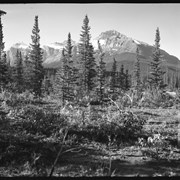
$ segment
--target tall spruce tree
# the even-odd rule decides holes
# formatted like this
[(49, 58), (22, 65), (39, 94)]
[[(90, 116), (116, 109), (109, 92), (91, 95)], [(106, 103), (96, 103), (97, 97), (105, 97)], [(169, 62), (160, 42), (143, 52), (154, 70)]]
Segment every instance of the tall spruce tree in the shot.
[(97, 67), (98, 85), (99, 99), (102, 104), (103, 102), (104, 96), (105, 84), (105, 80), (106, 66), (105, 68), (106, 64), (103, 60), (105, 53), (103, 53), (99, 40), (98, 42), (99, 58), (99, 63)]
[(24, 87), (23, 88), (24, 84), (23, 71), (23, 61), (21, 51), (17, 50), (16, 56), (15, 67), (15, 81), (17, 90), (20, 94), (22, 92)]
[(163, 87), (163, 75), (164, 73), (161, 68), (161, 60), (160, 43), (160, 32), (158, 27), (156, 30), (156, 33), (154, 49), (152, 57), (152, 60), (150, 64), (150, 70), (151, 68), (149, 79), (150, 86), (155, 88), (159, 88)]
[(111, 75), (110, 88), (114, 94), (116, 87), (117, 89), (117, 63), (115, 58), (112, 60), (114, 60), (112, 66)]
[(133, 85), (135, 89), (140, 90), (141, 81), (140, 70), (140, 63), (139, 54), (139, 50), (137, 46), (136, 55), (136, 61), (134, 65), (133, 81)]
[(65, 69), (63, 70), (65, 70), (64, 75), (64, 81), (66, 85), (66, 100), (71, 101), (71, 103), (74, 99), (74, 95), (75, 97), (74, 91), (76, 87), (77, 81), (77, 76), (76, 69), (73, 62), (72, 54), (72, 50), (73, 46), (72, 45), (71, 35), (69, 32), (68, 36), (67, 45), (65, 47), (64, 52), (65, 50), (64, 55), (64, 59), (66, 60), (63, 65)]
[(125, 88), (125, 77), (124, 66), (123, 63), (120, 67), (120, 69), (118, 75), (118, 85), (120, 89), (120, 90), (124, 90)]
[(61, 67), (59, 67), (56, 73), (55, 80), (53, 84), (53, 90), (56, 96), (57, 97), (62, 100), (62, 105), (64, 106), (66, 98), (66, 92), (67, 88), (66, 79), (67, 71), (66, 73), (67, 67), (67, 59), (65, 57), (65, 52), (64, 47), (62, 51), (61, 62), (62, 62)]
[(42, 64), (43, 61), (41, 60), (43, 59), (42, 54), (43, 53), (41, 48), (40, 47), (40, 37), (39, 33), (40, 31), (38, 23), (38, 16), (35, 16), (35, 23), (32, 32), (31, 40), (32, 38), (32, 44), (30, 44), (31, 48), (30, 54), (29, 56), (31, 63), (32, 61), (33, 67), (33, 73), (32, 82), (33, 92), (34, 92), (36, 97), (40, 97), (42, 94), (41, 90), (42, 84), (42, 82), (44, 78), (44, 70)]
[(24, 88), (29, 91), (33, 91), (32, 80), (33, 82), (33, 64), (31, 60), (29, 59), (28, 55), (25, 55), (23, 67), (24, 71), (23, 70), (24, 84)]
[(1, 20), (1, 16), (6, 14), (7, 13), (1, 10), (0, 11), (0, 86), (1, 90), (2, 88), (4, 89), (8, 83), (9, 80), (8, 75), (9, 74), (8, 71), (9, 70), (7, 61), (6, 56), (6, 54), (4, 50), (4, 45), (5, 43), (3, 41), (3, 26)]
[(125, 79), (124, 90), (127, 91), (128, 91), (131, 85), (130, 84), (130, 76), (127, 68), (125, 74)]
[(1, 10), (0, 11), (0, 58), (2, 58), (2, 56), (4, 53), (4, 45), (5, 43), (3, 41), (3, 36), (4, 38), (3, 33), (3, 26), (1, 20), (1, 16), (6, 14), (7, 13)]
[(79, 73), (81, 74), (80, 77), (81, 89), (85, 91), (86, 94), (89, 94), (91, 90), (92, 91), (95, 86), (95, 82), (94, 80), (97, 74), (96, 71), (96, 64), (94, 56), (94, 50), (92, 45), (90, 42), (91, 37), (90, 34), (90, 29), (88, 16), (86, 15), (84, 20), (83, 21), (82, 32), (80, 35), (79, 51), (80, 59), (80, 68)]
[(176, 73), (175, 88), (178, 89), (180, 87), (179, 85), (180, 79), (179, 81), (178, 73)]
[(53, 86), (54, 91), (58, 97), (62, 99), (62, 103), (64, 106), (65, 102), (66, 101), (73, 102), (75, 98), (75, 91), (77, 84), (77, 69), (75, 68), (72, 56), (72, 48), (73, 48), (71, 40), (71, 35), (69, 32), (68, 37), (67, 43), (65, 47), (64, 49), (63, 47), (61, 61), (62, 62), (61, 66), (58, 70), (56, 74), (56, 77), (55, 82)]

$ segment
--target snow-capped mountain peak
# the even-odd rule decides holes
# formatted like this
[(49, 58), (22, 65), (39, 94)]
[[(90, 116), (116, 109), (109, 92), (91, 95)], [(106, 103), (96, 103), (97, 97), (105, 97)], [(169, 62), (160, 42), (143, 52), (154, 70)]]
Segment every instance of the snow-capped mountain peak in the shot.
[(98, 46), (97, 41), (99, 40), (100, 43), (102, 48), (106, 51), (114, 51), (123, 52), (127, 51), (134, 52), (136, 48), (137, 44), (133, 42), (132, 38), (130, 38), (114, 30), (110, 30), (108, 31), (102, 32), (98, 37), (94, 39), (92, 43), (96, 49)]
[(29, 44), (28, 46), (27, 44), (23, 42), (19, 42), (12, 45), (12, 47), (19, 49), (25, 49), (29, 48)]
[(55, 49), (63, 49), (64, 45), (63, 43), (55, 42), (54, 43), (50, 43), (46, 45), (43, 45), (43, 47), (47, 46)]

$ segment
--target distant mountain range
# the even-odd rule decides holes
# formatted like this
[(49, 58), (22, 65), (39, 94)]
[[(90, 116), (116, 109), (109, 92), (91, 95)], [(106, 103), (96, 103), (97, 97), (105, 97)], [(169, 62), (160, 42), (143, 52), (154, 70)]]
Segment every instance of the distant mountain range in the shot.
[[(103, 32), (96, 38), (92, 40), (92, 43), (96, 52), (95, 55), (96, 60), (98, 61), (98, 57), (97, 42), (99, 40), (103, 50), (105, 53), (105, 57), (104, 59), (106, 63), (107, 70), (110, 70), (112, 65), (113, 59), (114, 57), (116, 60), (119, 68), (121, 64), (124, 64), (125, 68), (127, 68), (131, 71), (134, 63), (136, 59), (136, 51), (137, 47), (139, 48), (141, 67), (142, 72), (148, 72), (148, 65), (151, 59), (153, 48), (153, 46), (135, 39), (126, 36), (114, 30), (109, 31)], [(57, 68), (61, 66), (61, 53), (64, 46), (66, 46), (66, 41), (61, 43), (57, 42), (50, 44), (40, 46), (43, 50), (43, 63), (44, 67), (49, 68)], [(180, 71), (180, 60), (176, 57), (167, 53), (167, 52), (161, 49), (162, 59), (162, 64), (163, 68), (167, 68), (173, 71)], [(14, 63), (16, 53), (17, 49), (21, 50), (23, 56), (28, 53), (29, 49), (28, 45), (23, 43), (18, 43), (14, 44), (11, 48), (7, 50), (7, 57), (10, 61), (10, 64), (13, 65)], [(78, 57), (78, 43), (72, 40), (73, 48), (73, 57), (76, 61)]]

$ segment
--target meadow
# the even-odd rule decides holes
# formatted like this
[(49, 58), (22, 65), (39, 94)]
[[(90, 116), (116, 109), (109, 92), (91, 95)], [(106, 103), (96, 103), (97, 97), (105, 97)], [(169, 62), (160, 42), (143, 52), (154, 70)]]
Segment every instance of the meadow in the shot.
[(72, 105), (67, 103), (64, 107), (60, 100), (50, 95), (45, 96), (41, 99), (34, 98), (33, 94), (27, 91), (22, 93), (14, 93), (5, 91), (0, 94), (1, 105), (0, 110), (0, 176), (59, 176), (71, 176), (75, 177), (84, 176), (176, 176), (180, 175), (180, 150), (178, 144), (178, 136), (180, 117), (179, 108), (180, 110), (179, 96), (175, 99), (161, 99), (158, 95), (150, 100), (147, 98), (140, 106), (136, 100), (130, 101), (124, 98), (119, 98), (115, 101), (111, 99), (106, 105), (91, 105), (87, 99), (82, 99), (81, 104)]

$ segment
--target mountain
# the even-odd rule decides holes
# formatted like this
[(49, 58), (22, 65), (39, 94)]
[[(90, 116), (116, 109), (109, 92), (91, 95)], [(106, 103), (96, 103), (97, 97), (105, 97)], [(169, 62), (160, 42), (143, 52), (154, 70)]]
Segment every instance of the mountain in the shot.
[[(43, 52), (43, 63), (44, 67), (50, 68), (60, 66), (60, 61), (62, 53), (62, 49), (66, 46), (67, 42), (67, 41), (62, 42), (64, 43), (59, 43), (57, 42), (46, 45), (44, 45), (42, 46)], [(76, 48), (77, 44), (76, 42), (72, 40), (73, 49), (71, 50), (73, 50), (73, 54), (76, 54)]]
[[(53, 64), (59, 64), (59, 62), (61, 58), (62, 50), (66, 45), (67, 41), (65, 41), (61, 43), (58, 42), (52, 43), (46, 45), (42, 45), (41, 47), (43, 52), (43, 63), (45, 67), (53, 67)], [(23, 53), (22, 54), (23, 57), (28, 54), (30, 50), (30, 46), (24, 43), (25, 42), (20, 42), (13, 45), (6, 51), (7, 53), (7, 59), (10, 60), (10, 64), (13, 66), (16, 58), (16, 54), (17, 50), (19, 50)], [(73, 50), (75, 50), (76, 42), (74, 41), (72, 41), (72, 45), (74, 46)]]
[[(142, 71), (147, 73), (148, 69), (148, 65), (151, 59), (153, 48), (153, 46), (146, 43), (129, 37), (114, 30), (109, 30), (111, 31), (102, 32), (99, 36), (92, 40), (92, 43), (96, 52), (95, 57), (98, 62), (98, 56), (97, 43), (98, 39), (105, 54), (105, 58), (104, 59), (107, 65), (107, 70), (110, 70), (112, 65), (113, 59), (114, 58), (116, 59), (118, 67), (119, 68), (121, 64), (124, 64), (125, 68), (127, 68), (131, 71), (134, 63), (136, 59), (136, 51), (137, 47), (139, 48), (141, 67)], [(50, 44), (42, 45), (43, 53), (43, 63), (44, 67), (49, 68), (56, 68), (62, 65), (60, 60), (61, 58), (62, 49), (66, 46), (67, 40), (61, 43), (57, 42)], [(180, 60), (176, 57), (167, 53), (167, 52), (161, 49), (162, 58), (163, 62), (162, 65), (164, 68), (168, 68), (174, 71), (176, 70), (180, 71)], [(15, 56), (17, 49), (21, 49), (23, 57), (29, 50), (29, 46), (23, 43), (17, 43), (10, 48), (7, 52), (7, 58), (9, 58), (12, 66), (14, 63)], [(78, 59), (78, 43), (72, 40), (73, 50), (73, 56), (74, 60)]]
[(6, 50), (7, 56), (8, 61), (10, 61), (10, 65), (14, 65), (14, 61), (16, 58), (17, 49), (18, 50), (20, 50), (22, 54), (23, 57), (27, 54), (29, 50), (29, 46), (26, 44), (22, 42), (18, 42), (20, 43), (17, 43), (11, 46), (9, 50), (8, 48), (7, 52)]
[[(142, 69), (147, 72), (148, 65), (151, 59), (153, 50), (153, 46), (150, 45), (146, 43), (126, 36), (114, 30), (113, 31), (111, 30), (112, 31), (107, 31), (100, 34), (95, 40), (96, 41), (100, 40), (99, 41), (102, 47), (105, 52), (106, 56), (105, 55), (105, 60), (107, 64), (107, 69), (110, 70), (114, 57), (117, 61), (117, 65), (118, 63), (119, 65), (123, 63), (128, 69), (132, 70), (134, 62), (135, 62), (136, 58), (136, 52), (137, 46), (139, 49), (140, 58)], [(176, 57), (167, 53), (167, 52), (161, 49), (162, 59), (163, 63), (161, 64), (165, 67), (169, 67), (169, 68), (174, 70), (178, 67), (180, 71), (180, 60)], [(95, 45), (95, 42), (92, 43)]]

